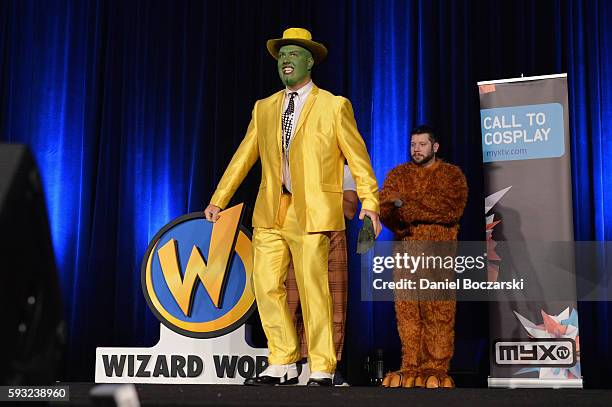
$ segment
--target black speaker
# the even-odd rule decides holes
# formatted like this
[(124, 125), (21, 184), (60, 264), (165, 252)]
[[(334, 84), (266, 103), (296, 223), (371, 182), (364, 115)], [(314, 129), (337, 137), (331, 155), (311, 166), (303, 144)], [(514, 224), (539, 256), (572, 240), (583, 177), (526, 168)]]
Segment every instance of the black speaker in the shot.
[(27, 147), (20, 145), (0, 144), (0, 311), (2, 315), (0, 333), (0, 385), (27, 385), (51, 383), (56, 380), (65, 338), (65, 330), (59, 286), (43, 191), (38, 170), (32, 155)]

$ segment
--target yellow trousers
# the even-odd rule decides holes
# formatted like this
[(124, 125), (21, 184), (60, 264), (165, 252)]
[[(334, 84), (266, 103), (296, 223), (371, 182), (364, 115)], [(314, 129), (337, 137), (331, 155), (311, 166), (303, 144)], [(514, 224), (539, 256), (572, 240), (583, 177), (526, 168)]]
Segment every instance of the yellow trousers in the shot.
[(305, 233), (299, 225), (290, 194), (282, 194), (278, 216), (274, 228), (255, 228), (253, 237), (254, 259), (253, 281), (258, 309), (268, 343), (270, 364), (288, 364), (300, 360), (300, 344), (287, 303), (285, 285), (290, 259), (293, 261), (302, 310), (305, 330), (309, 347), (309, 370), (332, 373), (335, 371), (336, 363), (332, 324), (333, 320), (332, 305), (328, 281), (328, 268), (329, 236), (324, 233)]

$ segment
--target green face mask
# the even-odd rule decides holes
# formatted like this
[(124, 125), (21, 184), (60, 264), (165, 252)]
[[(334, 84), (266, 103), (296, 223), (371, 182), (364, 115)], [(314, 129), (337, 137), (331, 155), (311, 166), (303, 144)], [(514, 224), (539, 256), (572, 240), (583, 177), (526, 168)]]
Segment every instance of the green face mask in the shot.
[(314, 60), (310, 52), (306, 49), (296, 45), (286, 45), (280, 48), (277, 61), (278, 72), (282, 82), (285, 86), (290, 88), (307, 82), (310, 78), (310, 72), (314, 64)]

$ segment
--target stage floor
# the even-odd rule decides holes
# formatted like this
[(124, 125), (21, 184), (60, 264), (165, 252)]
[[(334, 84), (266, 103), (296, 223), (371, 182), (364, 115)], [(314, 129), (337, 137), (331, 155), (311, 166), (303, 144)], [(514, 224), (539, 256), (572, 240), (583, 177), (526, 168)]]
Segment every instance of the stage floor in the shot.
[[(612, 390), (585, 390), (567, 389), (559, 390), (537, 389), (490, 389), (460, 388), (451, 390), (401, 389), (387, 389), (368, 387), (309, 388), (302, 386), (264, 388), (232, 385), (136, 385), (142, 406), (317, 406), (321, 407), (334, 406), (348, 406), (352, 407), (367, 406), (429, 406), (442, 407), (459, 405), (476, 406), (507, 406), (511, 407), (559, 405), (570, 406), (612, 406)], [(70, 386), (70, 405), (94, 405), (89, 396), (89, 390), (96, 385), (92, 383), (61, 383)], [(55, 403), (51, 405), (66, 405), (66, 403)]]

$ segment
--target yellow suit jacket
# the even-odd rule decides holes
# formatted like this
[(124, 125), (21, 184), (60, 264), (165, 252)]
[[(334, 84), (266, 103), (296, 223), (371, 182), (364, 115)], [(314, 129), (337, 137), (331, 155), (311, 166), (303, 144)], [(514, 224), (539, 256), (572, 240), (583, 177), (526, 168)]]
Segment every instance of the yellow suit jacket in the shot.
[[(291, 178), (293, 201), (298, 219), (305, 232), (314, 232), (344, 230), (343, 201), (343, 166), (346, 159), (357, 186), (357, 192), (363, 208), (379, 213), (378, 187), (364, 142), (357, 129), (351, 104), (349, 100), (313, 86), (299, 117), (290, 149), (289, 166)], [(253, 227), (273, 228), (279, 207), (282, 183), (281, 111), (285, 94), (284, 90), (256, 102), (252, 114), (252, 118), (244, 138), (234, 155), (219, 183), (210, 203), (224, 209), (234, 193), (258, 158), (261, 159), (262, 177), (253, 215)]]

